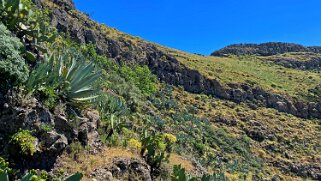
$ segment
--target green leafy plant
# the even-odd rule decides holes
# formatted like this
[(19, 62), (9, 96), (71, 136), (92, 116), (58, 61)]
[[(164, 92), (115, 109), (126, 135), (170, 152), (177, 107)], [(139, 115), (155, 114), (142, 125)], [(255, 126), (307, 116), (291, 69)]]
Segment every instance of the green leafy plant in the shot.
[(1, 180), (5, 180), (7, 179), (8, 181), (8, 173), (10, 173), (12, 171), (9, 167), (9, 163), (5, 161), (6, 160), (1, 157), (0, 158), (0, 180), (3, 181)]
[(141, 140), (142, 146), (141, 151), (141, 155), (151, 167), (151, 169), (152, 175), (157, 177), (160, 173), (160, 169), (163, 162), (168, 162), (169, 157), (172, 150), (172, 144), (176, 141), (176, 137), (175, 139), (171, 136), (164, 134), (158, 134), (152, 133), (150, 134), (145, 130), (142, 136)]
[(120, 72), (123, 77), (128, 81), (132, 83), (138, 87), (143, 93), (149, 95), (155, 92), (156, 90), (156, 76), (152, 74), (148, 67), (146, 66), (136, 66), (132, 68), (131, 68), (127, 66), (124, 66), (120, 68)]
[(31, 61), (36, 61), (37, 57), (36, 53), (43, 52), (41, 53), (46, 53), (47, 49), (42, 42), (53, 42), (56, 38), (58, 34), (49, 24), (49, 14), (45, 11), (43, 12), (34, 7), (33, 3), (29, 0), (0, 0), (0, 18), (1, 22), (7, 26), (9, 30), (16, 34), (21, 40), (26, 43), (27, 51), (26, 49), (25, 56), (26, 60)]
[[(46, 175), (40, 174), (42, 175), (38, 175), (34, 173), (28, 173), (22, 177), (21, 181), (44, 181), (48, 180)], [(81, 181), (83, 174), (78, 172), (74, 174), (69, 176), (68, 177), (63, 179), (61, 178), (54, 178), (55, 181)], [(0, 180), (3, 181), (10, 181), (9, 178), (8, 174), (4, 172), (2, 174), (0, 171)]]
[(25, 23), (29, 21), (29, 19), (33, 12), (30, 8), (31, 4), (31, 2), (27, 0), (22, 1), (20, 0), (0, 0), (0, 19), (11, 31), (16, 32), (22, 31), (26, 31), (27, 29), (28, 24)]
[(73, 103), (88, 102), (93, 101), (98, 97), (101, 90), (99, 86), (99, 79), (101, 75), (101, 71), (97, 71), (93, 62), (88, 63), (83, 59), (82, 55), (78, 53), (76, 49), (72, 48), (71, 49), (64, 51), (64, 53), (53, 54), (49, 57), (47, 57), (44, 63), (39, 64), (37, 68), (32, 72), (27, 82), (26, 87), (29, 93), (37, 91), (42, 91), (46, 89), (52, 89), (59, 98), (69, 103)]
[(35, 148), (34, 142), (36, 141), (36, 137), (32, 136), (31, 131), (27, 130), (24, 130), (20, 129), (19, 132), (15, 133), (11, 138), (10, 143), (11, 144), (15, 146), (19, 149), (21, 155), (26, 156), (33, 156), (36, 151), (36, 146)]
[(115, 95), (107, 94), (101, 94), (101, 96), (97, 98), (96, 104), (96, 108), (99, 110), (102, 121), (105, 123), (105, 129), (107, 133), (107, 138), (111, 136), (114, 132), (116, 129), (116, 131), (120, 131), (121, 127), (121, 117), (126, 116), (128, 112), (128, 109), (126, 104), (124, 100), (119, 97)]
[(11, 34), (6, 28), (3, 24), (0, 23), (0, 84), (1, 88), (5, 89), (23, 82), (27, 80), (28, 74), (28, 68), (25, 63), (25, 61), (20, 55), (21, 52), (18, 50), (21, 50), (23, 45), (22, 44), (19, 40), (18, 38), (11, 36)]

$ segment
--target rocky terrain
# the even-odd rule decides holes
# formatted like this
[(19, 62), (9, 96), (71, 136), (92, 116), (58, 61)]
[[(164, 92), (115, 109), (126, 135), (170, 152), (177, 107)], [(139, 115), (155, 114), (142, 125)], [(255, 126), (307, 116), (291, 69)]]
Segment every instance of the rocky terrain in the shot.
[[(167, 54), (161, 50), (158, 46), (140, 39), (132, 39), (121, 33), (115, 35), (106, 27), (90, 20), (86, 15), (73, 11), (74, 7), (73, 3), (69, 1), (54, 1), (56, 5), (64, 8), (57, 8), (52, 11), (51, 24), (59, 30), (67, 34), (79, 43), (94, 43), (98, 53), (103, 54), (113, 59), (117, 62), (129, 64), (146, 64), (160, 80), (176, 86), (181, 85), (188, 91), (195, 93), (203, 93), (238, 102), (259, 102), (259, 105), (269, 107), (305, 118), (321, 118), (321, 104), (313, 102), (298, 101), (287, 96), (274, 94), (266, 91), (258, 87), (254, 87), (249, 84), (223, 84), (216, 80), (209, 79), (195, 70), (190, 69), (177, 60), (175, 56)], [(285, 43), (268, 43), (257, 45), (252, 44), (232, 45), (227, 47), (212, 54), (218, 56), (225, 54), (240, 55), (273, 55), (288, 52), (298, 52), (302, 51), (311, 52), (321, 52), (318, 47), (305, 47), (300, 45)], [(40, 7), (55, 6), (45, 1), (35, 1)]]
[(290, 43), (276, 42), (267, 42), (269, 43), (255, 44), (236, 44), (230, 45), (214, 52), (210, 55), (214, 56), (218, 56), (235, 55), (239, 56), (242, 55), (253, 55), (264, 56), (268, 56), (290, 52), (306, 52), (321, 53), (321, 47), (315, 46), (309, 46), (307, 47), (302, 45)]
[[(18, 179), (24, 173), (33, 169), (45, 170), (53, 177), (59, 175), (64, 177), (75, 172), (83, 172), (85, 180), (95, 179), (100, 180), (155, 180), (159, 179), (172, 180), (178, 175), (182, 175), (182, 170), (175, 172), (176, 165), (182, 165), (189, 175), (200, 178), (208, 174), (212, 174), (211, 180), (321, 180), (321, 129), (320, 125), (321, 113), (321, 90), (320, 85), (321, 47), (309, 47), (288, 43), (245, 44), (231, 45), (214, 52), (211, 56), (194, 55), (169, 48), (132, 36), (91, 20), (89, 16), (76, 10), (74, 3), (70, 0), (32, 0), (34, 4), (48, 19), (48, 27), (52, 27), (59, 35), (55, 42), (46, 42), (48, 47), (57, 44), (62, 47), (74, 47), (70, 52), (77, 51), (95, 58), (102, 70), (102, 86), (100, 91), (109, 98), (100, 97), (91, 104), (75, 104), (70, 98), (72, 88), (65, 93), (60, 91), (68, 84), (62, 83), (57, 88), (44, 82), (36, 83), (39, 68), (46, 58), (46, 54), (37, 46), (33, 47), (28, 35), (19, 37), (29, 52), (24, 54), (30, 73), (28, 82), (0, 90), (0, 153), (17, 173), (6, 172)], [(17, 145), (15, 138), (19, 140), (21, 135), (27, 136), (31, 154), (22, 156)], [(33, 92), (25, 94), (30, 80), (41, 88)], [(30, 54), (36, 54), (35, 59), (27, 60)], [(67, 69), (67, 78), (71, 71)], [(3, 170), (0, 164), (0, 175)], [(68, 79), (71, 83), (75, 78)], [(148, 136), (147, 132), (153, 133)]]

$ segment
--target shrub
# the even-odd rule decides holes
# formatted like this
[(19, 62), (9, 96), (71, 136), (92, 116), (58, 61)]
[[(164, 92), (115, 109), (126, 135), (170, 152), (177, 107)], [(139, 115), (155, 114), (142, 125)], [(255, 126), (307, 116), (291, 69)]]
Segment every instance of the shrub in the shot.
[[(169, 158), (170, 154), (172, 150), (171, 150), (174, 139), (173, 137), (168, 135), (167, 133), (167, 137), (161, 134), (156, 134), (154, 133), (148, 134), (147, 131), (144, 131), (141, 141), (142, 145), (141, 154), (142, 156), (151, 167), (151, 174), (156, 177), (160, 174), (160, 169), (162, 165), (163, 162), (167, 162)], [(167, 138), (171, 138), (172, 141), (168, 141)]]
[(107, 82), (105, 83), (105, 87), (112, 90), (117, 94), (123, 97), (126, 101), (126, 103), (132, 112), (137, 112), (139, 107), (142, 107), (144, 97), (141, 91), (134, 85), (130, 82), (128, 82), (118, 74), (114, 72), (109, 73), (106, 78)]
[(5, 161), (6, 160), (1, 157), (0, 158), (0, 173), (10, 173), (12, 171), (9, 167), (9, 163)]
[(19, 132), (15, 133), (11, 138), (10, 143), (17, 147), (19, 150), (21, 155), (26, 156), (33, 156), (36, 151), (36, 147), (35, 147), (34, 143), (37, 139), (33, 136), (31, 135), (31, 131), (28, 130), (24, 130), (20, 129)]
[(128, 142), (128, 147), (139, 150), (140, 148), (141, 150), (142, 144), (141, 142), (137, 140), (132, 138), (132, 140), (131, 138)]
[(27, 50), (25, 56), (26, 59), (30, 61), (35, 61), (36, 57), (35, 53), (42, 52), (46, 54), (47, 50), (42, 42), (53, 42), (57, 36), (57, 31), (52, 28), (49, 23), (49, 15), (47, 11), (41, 11), (37, 9), (34, 5), (31, 0), (0, 0), (0, 20), (10, 31), (14, 33), (26, 43)]
[(156, 90), (156, 76), (151, 73), (147, 66), (136, 66), (132, 68), (131, 68), (127, 66), (124, 66), (120, 68), (120, 72), (123, 77), (128, 81), (132, 83), (138, 87), (143, 93), (149, 95), (155, 92)]
[(29, 25), (25, 24), (27, 23), (32, 13), (31, 9), (30, 11), (31, 5), (31, 1), (29, 0), (23, 0), (25, 1), (17, 0), (0, 0), (0, 19), (10, 30), (15, 32), (22, 31)]
[(23, 45), (22, 44), (19, 40), (18, 38), (11, 36), (11, 34), (6, 28), (3, 24), (0, 23), (0, 86), (3, 88), (9, 88), (13, 85), (16, 85), (23, 82), (27, 79), (28, 75), (28, 69), (25, 63), (25, 61), (20, 55), (20, 51)]

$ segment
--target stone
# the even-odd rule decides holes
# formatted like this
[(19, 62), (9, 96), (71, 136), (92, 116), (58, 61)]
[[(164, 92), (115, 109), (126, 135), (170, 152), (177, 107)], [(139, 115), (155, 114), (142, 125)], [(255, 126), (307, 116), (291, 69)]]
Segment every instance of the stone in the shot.
[(42, 148), (46, 148), (48, 150), (52, 152), (59, 153), (63, 151), (66, 147), (68, 145), (68, 141), (66, 137), (65, 136), (54, 131), (49, 131), (51, 132), (46, 132), (41, 135), (39, 140)]
[(97, 168), (99, 169), (95, 169), (93, 172), (92, 174), (91, 172), (91, 177), (95, 178), (98, 181), (113, 181), (113, 177), (112, 173), (105, 168)]
[(68, 121), (67, 118), (61, 115), (56, 115), (54, 118), (54, 126), (57, 132), (63, 134), (67, 137), (68, 141), (71, 142), (77, 137), (77, 130), (75, 130), (71, 124), (72, 123)]

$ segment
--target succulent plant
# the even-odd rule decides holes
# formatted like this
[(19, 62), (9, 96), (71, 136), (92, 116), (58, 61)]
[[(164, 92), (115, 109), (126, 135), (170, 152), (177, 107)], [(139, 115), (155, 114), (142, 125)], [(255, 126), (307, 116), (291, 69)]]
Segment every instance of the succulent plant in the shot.
[(92, 101), (99, 96), (100, 88), (98, 85), (99, 83), (99, 79), (101, 75), (101, 71), (95, 69), (95, 64), (92, 62), (87, 63), (79, 53), (74, 49), (69, 49), (64, 52), (57, 55), (46, 56), (45, 62), (40, 64), (31, 74), (27, 82), (26, 86), (28, 93), (32, 92), (50, 87), (55, 90), (56, 94), (62, 99), (70, 103), (82, 102), (87, 101)]

